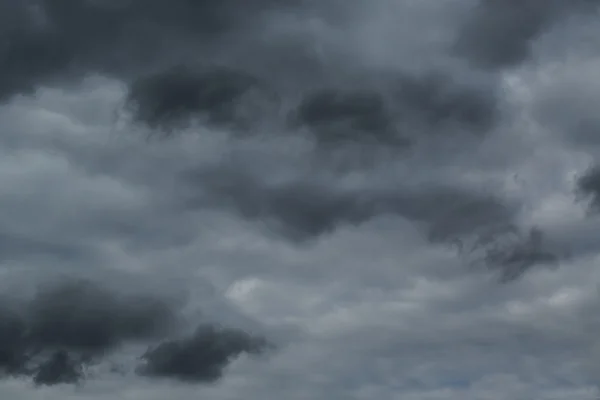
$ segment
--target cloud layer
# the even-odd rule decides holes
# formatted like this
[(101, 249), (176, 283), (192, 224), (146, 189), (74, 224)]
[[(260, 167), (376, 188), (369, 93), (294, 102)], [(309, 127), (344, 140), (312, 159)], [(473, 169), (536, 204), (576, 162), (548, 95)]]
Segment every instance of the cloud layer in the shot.
[(598, 2), (594, 0), (449, 0), (445, 1), (175, 0), (0, 0), (0, 211), (0, 325), (0, 398), (27, 399), (189, 398), (386, 399), (592, 399), (598, 391), (598, 253), (598, 126)]

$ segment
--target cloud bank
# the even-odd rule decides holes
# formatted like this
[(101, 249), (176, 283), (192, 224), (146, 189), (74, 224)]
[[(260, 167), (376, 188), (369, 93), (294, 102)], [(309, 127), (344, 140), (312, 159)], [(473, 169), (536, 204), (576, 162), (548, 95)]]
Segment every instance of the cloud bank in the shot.
[(598, 243), (598, 126), (598, 0), (422, 0), (323, 0), (201, 0), (0, 0), (0, 211), (0, 342), (0, 397), (15, 398), (182, 398), (397, 399), (591, 399), (598, 391)]

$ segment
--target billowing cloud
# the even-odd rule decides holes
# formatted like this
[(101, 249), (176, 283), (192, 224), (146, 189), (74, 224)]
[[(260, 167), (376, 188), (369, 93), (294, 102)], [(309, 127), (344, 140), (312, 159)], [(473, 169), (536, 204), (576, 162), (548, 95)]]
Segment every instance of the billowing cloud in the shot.
[(254, 337), (242, 331), (211, 326), (199, 326), (191, 336), (180, 339), (168, 340), (150, 348), (142, 357), (144, 364), (138, 368), (138, 373), (145, 376), (157, 378), (170, 378), (192, 382), (212, 382), (221, 378), (224, 369), (232, 361), (243, 353), (256, 354), (266, 349), (267, 342), (261, 338)]
[(3, 0), (0, 6), (2, 10), (2, 44), (0, 56), (4, 60), (1, 64), (0, 97), (4, 99), (16, 93), (35, 91), (36, 85), (67, 80), (93, 72), (129, 76), (131, 72), (153, 63), (160, 63), (161, 58), (177, 57), (177, 47), (186, 43), (204, 47), (234, 31), (244, 31), (244, 26), (258, 23), (258, 14), (272, 10), (274, 6), (283, 7), (295, 2), (274, 2), (270, 0), (259, 0), (251, 4), (234, 0), (219, 1), (205, 0), (194, 2), (179, 0), (174, 2), (129, 0), (124, 2), (104, 1), (49, 0), (17, 2), (10, 0)]
[(292, 120), (297, 124), (311, 127), (319, 141), (333, 146), (345, 143), (381, 144), (385, 146), (407, 145), (418, 139), (418, 132), (438, 133), (442, 134), (464, 130), (479, 135), (483, 134), (491, 128), (497, 111), (495, 93), (453, 82), (451, 77), (440, 74), (426, 74), (422, 76), (407, 76), (391, 77), (377, 86), (361, 90), (326, 88), (307, 93), (292, 116)]
[(560, 0), (510, 0), (506, 1), (498, 0), (477, 0), (464, 25), (457, 36), (456, 49), (457, 53), (479, 67), (494, 69), (518, 66), (530, 58), (534, 41), (558, 22), (577, 12), (590, 12), (598, 2), (594, 0), (576, 0), (568, 2)]
[(73, 359), (73, 356), (64, 350), (58, 350), (51, 355), (45, 360), (40, 363), (35, 372), (33, 380), (37, 385), (51, 385), (67, 383), (67, 384), (76, 383), (83, 377), (83, 366), (86, 360), (81, 360)]
[(83, 366), (128, 342), (161, 338), (172, 329), (176, 321), (176, 312), (167, 301), (149, 296), (124, 295), (88, 282), (75, 281), (41, 288), (32, 299), (5, 305), (0, 319), (0, 336), (2, 340), (0, 367), (6, 375), (33, 375), (35, 383), (50, 384), (76, 381), (81, 377)]
[(200, 67), (178, 66), (139, 79), (131, 85), (128, 95), (126, 108), (133, 114), (134, 121), (141, 122), (154, 129), (171, 131), (177, 128), (182, 128), (194, 118), (200, 119), (205, 123), (218, 126), (239, 127), (249, 128), (252, 122), (265, 116), (257, 115), (261, 109), (257, 102), (263, 102), (267, 105), (276, 106), (276, 96), (257, 79), (246, 73), (225, 68), (214, 67), (208, 70)]
[(576, 189), (579, 195), (585, 200), (589, 201), (591, 211), (596, 212), (600, 206), (600, 169), (596, 166), (595, 166), (588, 169), (578, 180)]
[(377, 217), (396, 218), (412, 222), (431, 243), (451, 246), (472, 265), (480, 265), (498, 272), (502, 281), (508, 282), (518, 278), (530, 268), (539, 265), (555, 264), (563, 256), (554, 252), (544, 244), (541, 230), (519, 226), (518, 217), (520, 210), (519, 205), (507, 199), (460, 185), (452, 186), (438, 183), (415, 185), (400, 181), (355, 185), (350, 184), (343, 176), (333, 175), (328, 178), (308, 175), (269, 182), (251, 173), (248, 167), (246, 173), (219, 168), (186, 174), (184, 181), (186, 185), (197, 185), (186, 200), (186, 204), (195, 209), (206, 207), (232, 210), (242, 217), (259, 224), (275, 235), (301, 243), (307, 244), (346, 226), (360, 226)]
[(598, 104), (598, 0), (376, 0), (200, 0), (0, 0), (0, 221), (0, 399), (106, 398), (325, 399), (590, 399), (598, 396), (598, 268), (597, 167), (600, 161)]

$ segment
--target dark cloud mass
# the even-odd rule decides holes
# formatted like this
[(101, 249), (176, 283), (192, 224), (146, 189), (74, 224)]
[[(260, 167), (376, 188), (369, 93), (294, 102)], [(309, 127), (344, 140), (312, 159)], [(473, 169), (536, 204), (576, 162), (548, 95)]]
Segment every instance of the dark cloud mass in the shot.
[(26, 323), (18, 312), (10, 309), (7, 305), (3, 305), (0, 311), (0, 370), (5, 374), (13, 375), (21, 371), (25, 360), (27, 349), (27, 345), (25, 341), (26, 327)]
[(166, 302), (151, 297), (123, 295), (87, 282), (76, 281), (42, 288), (30, 301), (6, 305), (0, 316), (0, 369), (7, 375), (33, 375), (35, 383), (44, 384), (67, 383), (79, 380), (83, 366), (94, 359), (114, 350), (119, 346), (130, 341), (148, 340), (159, 338), (170, 331), (176, 321), (176, 313)]
[(595, 213), (600, 211), (600, 167), (596, 166), (593, 166), (586, 171), (577, 181), (576, 192), (582, 199), (589, 200), (590, 210)]
[(139, 369), (140, 374), (152, 377), (170, 377), (193, 381), (213, 381), (219, 379), (227, 364), (242, 353), (260, 353), (267, 344), (266, 340), (233, 328), (217, 327), (207, 324), (200, 326), (190, 338), (160, 341), (173, 334), (183, 321), (175, 305), (159, 297), (121, 293), (88, 281), (71, 281), (41, 287), (30, 300), (6, 301), (0, 314), (0, 377), (15, 376), (28, 376), (37, 385), (73, 384), (85, 379), (87, 368), (120, 351), (128, 344), (155, 342), (160, 344), (150, 347), (142, 357), (144, 362)]
[(343, 226), (358, 226), (376, 217), (388, 216), (408, 220), (423, 228), (425, 236), (434, 244), (459, 244), (459, 254), (474, 265), (479, 264), (499, 273), (503, 282), (513, 281), (533, 266), (557, 263), (559, 256), (550, 250), (542, 248), (542, 234), (537, 228), (528, 233), (521, 233), (515, 220), (519, 210), (516, 205), (490, 194), (475, 192), (466, 188), (436, 186), (431, 188), (421, 187), (417, 189), (400, 184), (396, 187), (346, 188), (336, 183), (308, 176), (303, 178), (270, 184), (253, 175), (229, 171), (218, 170), (207, 173), (186, 175), (186, 181), (198, 185), (199, 198), (190, 198), (188, 204), (193, 207), (228, 207), (250, 221), (259, 221), (269, 230), (286, 238), (302, 243), (310, 242)]
[(458, 241), (459, 253), (474, 267), (482, 266), (497, 273), (500, 282), (505, 283), (512, 282), (523, 276), (531, 267), (542, 266), (554, 266), (567, 255), (549, 247), (545, 242), (543, 232), (537, 228), (533, 228), (525, 232), (520, 231), (515, 225), (495, 226), (476, 236), (469, 242)]
[(291, 399), (596, 399), (600, 363), (598, 273), (600, 192), (599, 99), (600, 0), (0, 0), (0, 399), (124, 398)]
[[(247, 102), (273, 102), (272, 96), (260, 81), (252, 76), (239, 71), (219, 67), (208, 69), (199, 67), (195, 69), (187, 66), (176, 66), (133, 82), (128, 93), (127, 107), (133, 114), (134, 120), (147, 124), (151, 128), (164, 129), (170, 132), (177, 128), (182, 128), (194, 117), (203, 119), (205, 123), (213, 125), (238, 126), (242, 127), (252, 122), (251, 118), (258, 119), (260, 115), (244, 113), (244, 106), (253, 106)], [(250, 92), (261, 92), (262, 96), (256, 96), (249, 100)], [(253, 111), (259, 111), (258, 106)]]
[(446, 134), (464, 132), (481, 136), (491, 129), (499, 111), (496, 96), (492, 88), (480, 87), (456, 81), (453, 77), (441, 73), (403, 74), (391, 74), (382, 72), (375, 77), (375, 83), (368, 82), (363, 89), (356, 83), (346, 83), (346, 87), (327, 87), (307, 92), (296, 109), (291, 114), (290, 119), (293, 125), (306, 126), (310, 128), (319, 142), (331, 146), (347, 143), (370, 144), (381, 144), (385, 146), (405, 146), (419, 140), (419, 136), (425, 132), (431, 134)]
[(132, 71), (145, 68), (151, 63), (160, 63), (162, 59), (176, 54), (176, 48), (192, 43), (200, 48), (207, 47), (212, 41), (259, 21), (258, 14), (298, 2), (284, 1), (258, 0), (250, 3), (236, 0), (215, 1), (211, 0), (190, 1), (180, 0), (165, 2), (161, 0), (130, 0), (123, 2), (108, 0), (91, 1), (65, 0), (18, 1), (2, 0), (0, 18), (0, 99), (5, 99), (13, 94), (33, 91), (37, 85), (73, 78), (70, 74), (82, 76), (87, 73), (105, 73), (120, 76), (130, 76)]
[(113, 348), (123, 341), (156, 337), (166, 332), (173, 323), (174, 315), (168, 304), (150, 297), (123, 296), (85, 282), (78, 282), (57, 287), (52, 287), (39, 293), (29, 306), (30, 328), (29, 339), (34, 343), (46, 347), (70, 348), (94, 354)]
[(75, 360), (66, 350), (58, 350), (51, 355), (37, 367), (33, 380), (35, 384), (40, 385), (70, 384), (78, 382), (83, 376), (83, 369), (82, 371), (83, 360)]
[(598, 5), (597, 0), (575, 0), (571, 1), (555, 0), (478, 0), (457, 37), (456, 48), (457, 53), (476, 65), (485, 68), (493, 69), (517, 66), (531, 57), (531, 48), (535, 40), (554, 25), (576, 12), (594, 12), (593, 7)]
[(212, 382), (217, 380), (222, 376), (224, 368), (232, 361), (243, 353), (255, 354), (261, 352), (266, 348), (267, 342), (261, 338), (254, 337), (242, 331), (211, 326), (200, 326), (191, 336), (181, 339), (168, 340), (148, 350), (142, 357), (145, 363), (139, 368), (138, 373), (145, 376), (169, 378), (193, 382)]
[(291, 117), (292, 123), (312, 127), (319, 141), (326, 144), (337, 145), (344, 142), (365, 142), (393, 144), (395, 142), (404, 143), (395, 131), (394, 122), (386, 106), (384, 98), (377, 92), (346, 92), (330, 89), (324, 89), (317, 92), (307, 94)]
[(397, 82), (392, 82), (393, 96), (397, 103), (394, 109), (404, 120), (416, 119), (434, 131), (443, 133), (456, 128), (466, 130), (471, 133), (482, 134), (492, 128), (498, 111), (496, 94), (492, 88), (477, 86), (456, 81), (452, 76), (441, 73), (430, 73), (414, 77), (409, 76), (403, 77)]

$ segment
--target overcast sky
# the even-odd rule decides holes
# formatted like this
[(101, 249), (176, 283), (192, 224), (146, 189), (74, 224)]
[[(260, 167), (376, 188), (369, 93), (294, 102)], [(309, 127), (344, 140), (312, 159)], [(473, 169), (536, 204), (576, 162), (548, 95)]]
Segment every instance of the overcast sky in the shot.
[(600, 2), (591, 0), (0, 0), (0, 398), (15, 400), (311, 399), (480, 400), (596, 400), (600, 383), (600, 135)]

